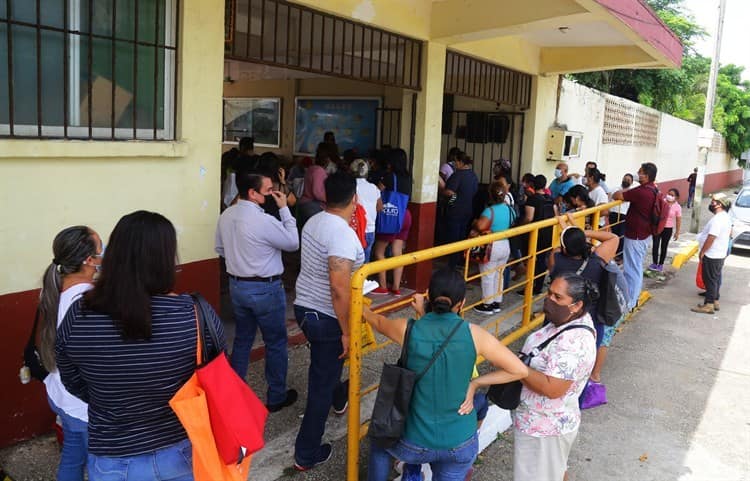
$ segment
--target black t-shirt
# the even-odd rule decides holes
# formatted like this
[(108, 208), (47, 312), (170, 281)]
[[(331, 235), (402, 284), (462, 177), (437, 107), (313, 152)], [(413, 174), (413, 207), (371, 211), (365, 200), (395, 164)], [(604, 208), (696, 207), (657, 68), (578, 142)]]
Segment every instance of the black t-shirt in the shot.
[[(560, 252), (554, 254), (554, 267), (550, 274), (550, 279), (554, 280), (558, 276), (564, 273), (569, 272), (576, 273), (583, 263), (584, 259), (577, 259), (566, 255)], [(602, 278), (604, 271), (602, 259), (595, 253), (592, 253), (586, 266), (580, 275), (593, 283), (598, 287)], [(597, 302), (593, 302), (587, 311), (592, 315), (592, 319), (596, 320)]]
[(411, 177), (407, 175), (403, 175), (388, 173), (383, 176), (380, 182), (385, 186), (385, 190), (393, 190), (393, 181), (395, 175), (396, 181), (396, 190), (401, 193), (406, 194), (411, 200), (412, 188), (412, 181)]
[(478, 179), (475, 173), (470, 169), (457, 169), (449, 179), (446, 184), (446, 189), (456, 193), (456, 198), (453, 202), (449, 202), (446, 208), (446, 218), (469, 221), (472, 218), (474, 197), (478, 190)]
[[(551, 197), (545, 194), (540, 194), (536, 193), (532, 196), (528, 197), (525, 205), (528, 207), (534, 207), (534, 212), (532, 222), (553, 218), (555, 216), (554, 203)], [(551, 227), (540, 229), (537, 244), (537, 250), (548, 248), (552, 245), (552, 238), (553, 228)]]

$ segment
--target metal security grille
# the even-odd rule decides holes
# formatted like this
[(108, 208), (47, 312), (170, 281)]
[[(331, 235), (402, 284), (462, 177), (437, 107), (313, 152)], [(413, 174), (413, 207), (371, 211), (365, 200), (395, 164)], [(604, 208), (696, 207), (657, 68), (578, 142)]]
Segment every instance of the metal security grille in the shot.
[(456, 52), (448, 51), (446, 55), (445, 84), (444, 89), (446, 93), (454, 94), (497, 102), (509, 106), (527, 109), (530, 105), (532, 76), (476, 59)]
[(0, 0), (0, 137), (103, 139), (173, 139), (175, 130), (175, 101), (176, 95), (178, 14), (180, 0)]
[(234, 12), (233, 17), (227, 19), (234, 34), (228, 36), (225, 58), (290, 68), (315, 73), (419, 90), (421, 82), (420, 73), (422, 46), (420, 41), (304, 7), (277, 0), (227, 0), (235, 3), (227, 11)]

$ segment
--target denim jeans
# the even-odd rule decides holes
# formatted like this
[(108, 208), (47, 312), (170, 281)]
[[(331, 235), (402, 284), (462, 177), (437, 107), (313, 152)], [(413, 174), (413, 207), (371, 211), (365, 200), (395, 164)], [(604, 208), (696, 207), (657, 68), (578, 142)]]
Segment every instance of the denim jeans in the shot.
[(628, 287), (628, 308), (633, 309), (636, 305), (642, 289), (643, 279), (643, 261), (648, 249), (650, 238), (640, 240), (632, 239), (626, 237), (624, 241), (623, 264), (623, 271)]
[(375, 239), (375, 232), (365, 232), (365, 238), (367, 245), (364, 250), (365, 258), (364, 256), (365, 262), (370, 262), (371, 253)]
[(478, 451), (478, 436), (476, 432), (471, 438), (454, 448), (448, 449), (432, 449), (419, 446), (402, 439), (393, 447), (386, 449), (379, 447), (376, 443), (371, 443), (370, 455), (368, 463), (368, 481), (385, 481), (390, 471), (392, 457), (412, 465), (430, 464), (434, 481), (464, 481), (467, 473), (476, 458)]
[(310, 346), (310, 363), (308, 373), (308, 396), (304, 414), (295, 444), (295, 461), (302, 466), (313, 466), (319, 459), (320, 446), (329, 412), (334, 400), (349, 395), (340, 379), (344, 360), (339, 358), (343, 351), (341, 340), (342, 332), (336, 318), (314, 310), (295, 305), (295, 317)]
[(265, 346), (265, 376), (268, 387), (266, 404), (276, 404), (284, 402), (286, 398), (286, 381), (288, 361), (287, 349), (286, 308), (285, 292), (281, 280), (271, 282), (238, 280), (230, 278), (229, 286), (236, 326), (236, 330), (230, 362), (231, 366), (243, 380), (247, 372), (250, 355), (257, 329), (260, 328)]
[(57, 481), (83, 481), (88, 452), (88, 423), (69, 415), (60, 409), (48, 398), (49, 404), (53, 412), (59, 416), (62, 422), (63, 438), (63, 443), (60, 460), (57, 472)]
[(140, 455), (119, 457), (99, 456), (92, 454), (88, 454), (88, 463), (89, 481), (193, 481), (192, 456), (192, 448), (190, 440), (186, 439), (175, 444), (150, 453)]

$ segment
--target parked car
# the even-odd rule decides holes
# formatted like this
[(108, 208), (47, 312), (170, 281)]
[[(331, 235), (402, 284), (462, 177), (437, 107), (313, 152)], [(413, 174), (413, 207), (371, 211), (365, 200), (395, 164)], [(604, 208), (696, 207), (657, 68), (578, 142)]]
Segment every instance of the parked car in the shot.
[(739, 250), (750, 251), (750, 186), (745, 186), (740, 191), (734, 201), (729, 213), (732, 219), (733, 225), (732, 230), (733, 246), (733, 250)]

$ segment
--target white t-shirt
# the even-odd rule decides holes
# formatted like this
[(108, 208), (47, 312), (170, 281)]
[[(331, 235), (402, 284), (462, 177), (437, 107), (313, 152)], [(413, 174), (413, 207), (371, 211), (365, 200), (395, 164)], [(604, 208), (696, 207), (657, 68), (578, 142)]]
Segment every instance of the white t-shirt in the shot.
[(363, 178), (357, 178), (357, 188), (356, 192), (360, 203), (364, 208), (366, 213), (367, 221), (365, 233), (375, 232), (375, 227), (377, 212), (377, 202), (381, 196), (381, 192), (375, 185)]
[(336, 317), (332, 302), (331, 295), (328, 262), (329, 257), (339, 257), (354, 261), (352, 273), (364, 263), (364, 253), (361, 243), (353, 229), (341, 217), (324, 211), (315, 215), (308, 220), (303, 229), (301, 244), (301, 269), (296, 284), (296, 297), (294, 304), (321, 312), (330, 316)]
[[(589, 192), (589, 197), (593, 200), (595, 205), (605, 204), (609, 202), (608, 196), (601, 184), (594, 189)], [(600, 219), (600, 227), (606, 225), (606, 221), (603, 216)]]
[[(54, 404), (56, 406), (67, 414), (84, 422), (88, 422), (88, 405), (80, 399), (67, 391), (62, 382), (60, 376), (59, 372), (56, 368), (43, 380), (49, 397)], [(71, 287), (61, 293), (58, 310), (57, 325), (59, 327), (67, 312), (70, 306), (82, 296), (87, 291), (93, 288), (93, 284), (87, 283), (81, 283)]]
[(725, 211), (721, 211), (711, 218), (697, 237), (701, 249), (710, 234), (716, 237), (712, 245), (704, 254), (711, 259), (722, 259), (726, 257), (728, 252), (732, 223), (729, 214)]

